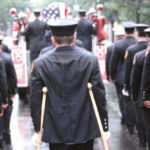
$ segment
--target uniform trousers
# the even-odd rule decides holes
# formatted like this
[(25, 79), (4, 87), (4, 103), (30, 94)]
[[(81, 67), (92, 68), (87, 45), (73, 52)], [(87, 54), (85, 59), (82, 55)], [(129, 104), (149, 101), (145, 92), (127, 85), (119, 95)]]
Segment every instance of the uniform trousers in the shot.
[(142, 110), (144, 119), (144, 123), (146, 131), (146, 137), (148, 144), (148, 150), (150, 150), (150, 109), (145, 108), (143, 109)]
[(5, 110), (4, 108), (3, 122), (3, 132), (4, 136), (7, 136), (3, 138), (8, 138), (6, 137), (10, 138), (8, 136), (10, 136), (10, 121), (13, 107), (12, 104), (11, 100), (7, 108)]
[(141, 143), (142, 145), (142, 143), (145, 144), (146, 142), (146, 135), (144, 123), (144, 120), (143, 115), (144, 117), (142, 110), (144, 108), (139, 107), (138, 104), (135, 104), (135, 109), (136, 121), (136, 125), (138, 132), (138, 136)]
[(124, 107), (125, 111), (125, 115), (126, 123), (128, 129), (131, 135), (132, 134), (134, 133), (134, 128), (136, 123), (135, 114), (135, 107), (132, 103), (129, 96), (124, 96), (124, 105), (125, 109)]
[(58, 144), (50, 143), (49, 146), (50, 150), (93, 150), (93, 141), (95, 140), (89, 140), (89, 141), (85, 143), (73, 144), (70, 145), (66, 144)]
[(124, 104), (122, 92), (123, 86), (117, 83), (115, 83), (115, 85), (117, 93), (119, 105), (120, 110), (122, 117), (122, 121), (126, 120), (125, 119), (125, 113)]

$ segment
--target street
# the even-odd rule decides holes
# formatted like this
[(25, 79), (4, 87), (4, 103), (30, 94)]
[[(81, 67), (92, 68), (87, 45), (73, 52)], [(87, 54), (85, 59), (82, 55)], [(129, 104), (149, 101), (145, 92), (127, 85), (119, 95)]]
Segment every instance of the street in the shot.
[[(120, 114), (117, 99), (114, 85), (110, 83), (106, 82), (105, 81), (106, 94), (108, 111), (109, 113), (109, 127), (110, 137), (108, 141), (110, 149), (111, 150), (147, 150), (139, 147), (138, 143), (138, 139), (136, 135), (136, 132), (134, 135), (130, 136), (125, 127), (120, 124)], [(14, 101), (14, 106), (11, 121), (11, 135), (12, 143), (13, 144), (9, 145), (4, 144), (4, 150), (34, 150), (37, 148), (31, 143), (31, 138), (34, 132), (32, 122), (30, 115), (30, 113), (29, 104), (25, 104), (18, 99), (17, 95)], [(94, 145), (94, 150), (103, 150), (102, 141), (101, 143), (100, 139), (96, 139)], [(41, 150), (48, 150), (48, 145), (44, 142), (41, 147)]]

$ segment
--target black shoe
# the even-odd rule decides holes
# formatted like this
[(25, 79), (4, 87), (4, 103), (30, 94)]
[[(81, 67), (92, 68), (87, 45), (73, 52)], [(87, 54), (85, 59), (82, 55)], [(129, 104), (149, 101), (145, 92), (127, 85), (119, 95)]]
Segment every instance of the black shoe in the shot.
[(124, 118), (122, 118), (120, 123), (123, 125), (127, 124), (126, 123)]
[(141, 142), (140, 140), (139, 146), (144, 148), (145, 146), (146, 148), (146, 142)]
[(132, 135), (134, 134), (134, 128), (128, 128), (129, 134)]
[(3, 142), (0, 142), (0, 149), (3, 149)]
[(4, 134), (3, 136), (3, 140), (4, 140), (6, 144), (11, 144), (11, 140), (10, 135), (8, 135)]

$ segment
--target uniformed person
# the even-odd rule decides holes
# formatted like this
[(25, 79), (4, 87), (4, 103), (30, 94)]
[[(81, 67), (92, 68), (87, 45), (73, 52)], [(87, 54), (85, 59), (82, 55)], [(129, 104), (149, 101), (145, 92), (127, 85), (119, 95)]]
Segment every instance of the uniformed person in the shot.
[[(106, 73), (107, 79), (109, 82), (111, 78), (110, 77), (110, 73), (109, 69), (110, 71), (109, 65), (110, 67), (110, 61), (113, 48), (114, 44), (115, 43), (112, 44), (107, 47), (106, 59), (105, 63), (106, 61)], [(124, 28), (121, 26), (117, 26), (112, 30), (114, 31), (115, 39), (116, 41), (125, 37), (125, 35)]]
[(122, 115), (121, 122), (121, 123), (125, 123), (125, 117), (124, 104), (122, 92), (123, 86), (123, 80), (122, 82), (123, 76), (123, 68), (125, 52), (128, 47), (133, 44), (137, 41), (134, 35), (135, 31), (135, 23), (131, 22), (125, 22), (123, 25), (125, 30), (126, 36), (126, 37), (120, 40), (115, 42), (111, 58), (110, 65), (110, 73), (111, 79), (115, 84), (118, 96), (120, 110)]
[(45, 36), (45, 32), (48, 27), (47, 28), (47, 24), (42, 21), (39, 20), (40, 15), (40, 11), (41, 10), (38, 9), (34, 10), (34, 15), (36, 19), (33, 22), (29, 23), (26, 29), (21, 34), (26, 36), (27, 38), (28, 36), (29, 42), (30, 56), (30, 60), (31, 62), (38, 57), (41, 49), (47, 46)]
[[(144, 118), (144, 123), (146, 130), (146, 137), (148, 144), (148, 149), (150, 150), (150, 74), (149, 76), (150, 72), (150, 48), (148, 45), (148, 53), (146, 53), (145, 57), (143, 70), (142, 77), (142, 99), (144, 103), (145, 109), (143, 110), (144, 116), (143, 114)], [(150, 36), (150, 28), (145, 31), (148, 32), (149, 36)]]
[(124, 66), (123, 75), (124, 73), (123, 80), (123, 91), (127, 94), (124, 94), (125, 112), (126, 112), (127, 120), (127, 127), (131, 135), (134, 131), (135, 123), (137, 122), (136, 126), (138, 130), (138, 110), (139, 110), (137, 105), (132, 104), (130, 97), (130, 82), (131, 70), (132, 70), (134, 54), (147, 48), (148, 44), (146, 40), (146, 33), (143, 31), (149, 26), (145, 24), (136, 24), (137, 36), (138, 41), (134, 44), (128, 47), (125, 54)]
[[(8, 91), (7, 78), (6, 76), (5, 65), (3, 60), (0, 56), (0, 148), (3, 148), (3, 120), (4, 108), (5, 110), (8, 106)], [(2, 45), (1, 45), (3, 38), (0, 34), (0, 49), (2, 49)]]
[(84, 48), (88, 50), (88, 51), (92, 51), (92, 35), (96, 35), (96, 27), (93, 26), (91, 21), (86, 17), (86, 11), (84, 10), (80, 10), (79, 13), (80, 19), (78, 23), (78, 25), (76, 29), (77, 37), (77, 39), (81, 40), (83, 43)]
[(7, 53), (2, 51), (2, 45), (0, 44), (1, 48), (0, 46), (0, 57), (3, 61), (5, 69), (6, 76), (7, 80), (8, 90), (8, 107), (4, 110), (3, 121), (3, 137), (5, 142), (9, 144), (11, 142), (10, 137), (10, 121), (12, 110), (13, 104), (12, 106), (12, 101), (17, 91), (17, 81), (16, 74), (13, 64), (12, 60), (11, 55)]
[(75, 42), (75, 38), (74, 34), (77, 23), (72, 20), (61, 19), (54, 22), (51, 22), (50, 26), (52, 33), (52, 42), (56, 45), (56, 49), (40, 57), (33, 62), (34, 67), (32, 73), (31, 72), (30, 101), (31, 114), (33, 121), (35, 132), (39, 132), (40, 128), (40, 113), (42, 94), (42, 89), (45, 85), (48, 89), (45, 112), (44, 128), (43, 137), (43, 141), (50, 144), (50, 150), (68, 150), (72, 149), (81, 150), (93, 150), (93, 139), (100, 136), (99, 131), (93, 109), (90, 101), (90, 97), (88, 92), (87, 83), (90, 82), (93, 84), (93, 91), (96, 101), (102, 122), (104, 131), (108, 131), (108, 120), (106, 106), (105, 92), (103, 83), (100, 76), (100, 72), (98, 62), (96, 56), (83, 48), (75, 46), (73, 46)]

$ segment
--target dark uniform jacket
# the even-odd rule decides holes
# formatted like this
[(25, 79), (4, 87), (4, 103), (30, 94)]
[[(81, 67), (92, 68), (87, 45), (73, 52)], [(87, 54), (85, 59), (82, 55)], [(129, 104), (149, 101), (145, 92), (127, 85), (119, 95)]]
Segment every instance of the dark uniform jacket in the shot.
[(131, 100), (135, 102), (138, 102), (138, 105), (141, 107), (145, 106), (143, 104), (142, 97), (141, 88), (141, 84), (142, 76), (144, 61), (145, 57), (145, 54), (147, 50), (146, 48), (145, 50), (143, 50), (135, 54), (134, 63), (133, 65), (131, 74), (130, 87)]
[(77, 35), (77, 39), (81, 40), (83, 43), (84, 48), (88, 50), (88, 51), (92, 51), (92, 35), (95, 35), (96, 33), (96, 28), (94, 28), (91, 21), (85, 18), (83, 18), (79, 20), (78, 25), (76, 29)]
[(87, 83), (90, 82), (93, 84), (93, 90), (96, 101), (105, 132), (108, 130), (106, 105), (105, 92), (104, 86), (100, 76), (100, 72), (97, 57), (82, 48), (77, 47), (63, 46), (65, 47), (60, 47), (43, 55), (34, 61), (34, 68), (31, 75), (30, 98), (30, 102), (31, 114), (33, 121), (35, 131), (39, 131), (40, 127), (40, 111), (42, 96), (42, 89), (45, 85), (48, 89), (45, 114), (44, 125), (43, 141), (47, 142), (56, 143), (79, 143), (88, 140), (93, 139), (100, 136), (100, 135), (96, 120), (88, 92)]
[(29, 39), (29, 47), (31, 52), (30, 53), (30, 57), (31, 61), (32, 61), (38, 57), (41, 49), (47, 46), (46, 44), (45, 33), (46, 29), (48, 28), (46, 23), (43, 22), (38, 19), (36, 19), (36, 20), (30, 23), (29, 24), (28, 26), (22, 34), (28, 37)]
[(136, 38), (132, 36), (128, 36), (124, 38), (119, 40), (120, 41), (116, 41), (114, 46), (111, 58), (110, 67), (110, 71), (111, 79), (114, 80), (115, 80), (115, 82), (121, 85), (123, 85), (123, 68), (124, 60), (125, 52), (129, 46), (137, 42)]
[(7, 81), (5, 69), (5, 66), (2, 58), (0, 56), (0, 113), (2, 110), (2, 104), (8, 103), (8, 90)]
[(142, 100), (145, 101), (150, 100), (150, 53), (147, 53), (149, 54), (145, 57), (144, 64), (143, 72), (142, 77)]
[(111, 44), (111, 45), (107, 47), (106, 60), (106, 70), (107, 80), (111, 79), (110, 78), (110, 73), (109, 69), (111, 56), (114, 44)]
[(2, 51), (10, 54), (11, 52), (11, 51), (6, 44), (2, 43)]
[(17, 91), (17, 81), (16, 74), (12, 60), (11, 55), (7, 53), (3, 52), (0, 52), (0, 58), (2, 58), (5, 66), (7, 80), (8, 88), (8, 93), (9, 99), (11, 95), (15, 95)]
[(123, 82), (125, 90), (128, 90), (126, 91), (130, 92), (130, 77), (133, 64), (133, 62), (134, 54), (142, 50), (146, 49), (148, 45), (147, 41), (139, 41), (133, 45), (131, 45), (131, 46), (127, 48), (126, 53), (126, 57), (124, 63), (124, 71)]

